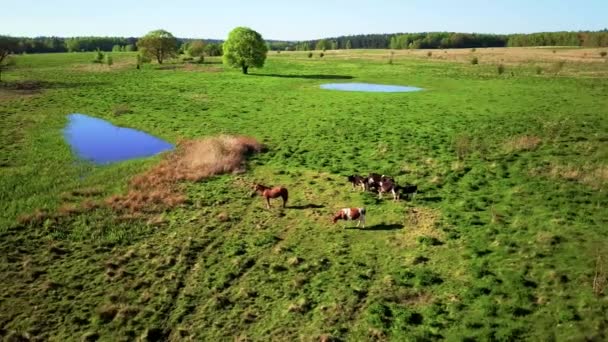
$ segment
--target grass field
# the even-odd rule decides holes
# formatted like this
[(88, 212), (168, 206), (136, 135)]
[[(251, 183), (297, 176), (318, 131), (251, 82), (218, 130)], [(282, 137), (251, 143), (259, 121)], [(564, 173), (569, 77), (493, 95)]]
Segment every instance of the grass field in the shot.
[[(210, 57), (204, 65), (169, 64), (136, 70), (132, 53), (114, 54), (114, 66), (92, 65), (93, 53), (26, 55), (18, 57), (16, 67), (1, 76), (7, 82), (0, 90), (0, 335), (9, 340), (150, 340), (245, 341), (486, 340), (606, 340), (608, 328), (608, 64), (595, 49), (581, 58), (579, 50), (480, 49), (473, 51), (397, 52), (389, 65), (390, 51), (327, 51), (325, 57), (308, 58), (305, 53), (269, 53), (265, 68), (243, 75)], [(145, 131), (172, 142), (226, 133), (253, 136), (268, 146), (268, 151), (250, 158), (247, 173), (179, 184), (187, 200), (176, 207), (144, 213), (116, 212), (104, 204), (107, 198), (125, 193), (130, 179), (159, 163), (162, 156), (97, 167), (77, 160), (61, 136), (69, 113), (83, 113)], [(395, 176), (398, 182), (417, 183), (421, 191), (413, 201), (378, 200), (374, 195), (351, 190), (346, 174), (376, 172)], [(320, 90), (321, 83), (350, 81), (418, 86), (426, 90), (415, 93), (355, 93)], [(290, 208), (265, 210), (261, 197), (250, 198), (250, 184), (256, 181), (290, 188)], [(365, 206), (368, 211), (367, 229), (344, 229), (329, 222), (334, 211), (344, 206)], [(131, 109), (131, 114), (114, 115), (118, 107)], [(506, 71), (499, 75), (496, 64), (504, 62)], [(468, 62), (473, 56), (480, 58), (477, 66)], [(441, 54), (465, 57), (436, 58)]]

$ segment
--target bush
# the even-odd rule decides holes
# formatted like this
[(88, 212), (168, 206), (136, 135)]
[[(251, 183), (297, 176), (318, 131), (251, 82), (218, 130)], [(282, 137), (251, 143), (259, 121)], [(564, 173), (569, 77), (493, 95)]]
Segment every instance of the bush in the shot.
[(535, 70), (537, 75), (538, 75), (542, 74), (543, 70), (543, 68), (539, 66), (536, 66), (536, 70)]
[(322, 51), (319, 55), (320, 58), (323, 58), (324, 57), (324, 53)]
[(96, 51), (96, 55), (93, 61), (93, 63), (103, 63), (104, 59), (104, 53), (97, 49)]
[(608, 54), (608, 52), (604, 51), (601, 51), (600, 54), (601, 57), (606, 57)]
[(313, 53), (311, 52), (308, 53), (308, 58), (312, 58), (313, 57)]
[(497, 67), (497, 72), (500, 76), (501, 75), (504, 73), (505, 69), (504, 65), (503, 64), (499, 64)]
[(428, 51), (427, 54), (428, 57), (431, 57), (432, 56), (432, 52), (430, 51)]
[(471, 64), (473, 65), (477, 65), (479, 62), (477, 57), (473, 57), (471, 60)]
[(476, 48), (471, 48), (470, 52), (471, 51), (472, 52), (476, 52)]
[(106, 63), (110, 68), (113, 64), (113, 60), (112, 56), (108, 55), (106, 57)]

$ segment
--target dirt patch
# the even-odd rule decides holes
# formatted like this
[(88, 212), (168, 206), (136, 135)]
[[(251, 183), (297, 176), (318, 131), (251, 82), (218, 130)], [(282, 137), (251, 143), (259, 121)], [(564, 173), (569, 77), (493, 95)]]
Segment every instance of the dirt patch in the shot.
[(135, 69), (136, 65), (134, 61), (133, 62), (124, 60), (122, 61), (114, 62), (111, 67), (104, 63), (95, 63), (81, 64), (77, 64), (72, 67), (72, 70), (76, 71), (87, 72), (108, 72), (127, 69), (131, 68)]
[(248, 155), (261, 152), (264, 146), (252, 137), (222, 135), (204, 139), (183, 141), (178, 144), (175, 151), (167, 155), (163, 161), (143, 174), (133, 178), (127, 194), (113, 196), (107, 199), (106, 203), (115, 210), (121, 212), (157, 212), (183, 203), (186, 199), (180, 190), (179, 183), (183, 181), (198, 181), (216, 175), (227, 173), (240, 173), (245, 171), (245, 162)]

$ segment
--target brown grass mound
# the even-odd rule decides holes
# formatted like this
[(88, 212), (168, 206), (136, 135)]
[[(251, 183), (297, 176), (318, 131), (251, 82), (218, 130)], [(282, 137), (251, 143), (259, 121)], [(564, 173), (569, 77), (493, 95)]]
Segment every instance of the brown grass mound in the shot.
[(133, 178), (130, 184), (130, 189), (126, 195), (117, 195), (109, 198), (105, 201), (109, 206), (118, 211), (137, 212), (154, 212), (179, 205), (187, 199), (179, 190), (178, 185), (180, 181), (198, 181), (218, 174), (244, 172), (246, 158), (249, 154), (262, 152), (264, 146), (252, 137), (222, 135), (221, 136), (180, 142), (172, 153), (168, 154), (163, 161), (143, 174)]

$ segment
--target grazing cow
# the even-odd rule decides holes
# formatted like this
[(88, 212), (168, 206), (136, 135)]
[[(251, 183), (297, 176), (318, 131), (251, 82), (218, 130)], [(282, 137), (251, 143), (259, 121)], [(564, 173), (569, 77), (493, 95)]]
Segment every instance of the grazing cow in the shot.
[(284, 187), (268, 187), (261, 184), (255, 184), (253, 193), (251, 195), (252, 198), (256, 193), (258, 193), (263, 196), (266, 200), (267, 208), (270, 209), (270, 199), (275, 198), (282, 197), (283, 201), (283, 208), (285, 208), (288, 200), (288, 190)]
[(366, 188), (365, 180), (367, 180), (363, 177), (358, 175), (350, 175), (349, 177), (348, 175), (348, 180), (352, 185), (352, 186), (354, 190), (356, 186), (361, 186), (362, 190), (365, 190)]
[(332, 220), (334, 224), (339, 220), (346, 220), (344, 221), (353, 220), (358, 220), (357, 228), (361, 223), (363, 228), (365, 228), (366, 208), (343, 208), (337, 212), (334, 216)]
[(367, 176), (365, 185), (367, 190), (373, 190), (371, 189), (377, 190), (382, 179), (383, 175), (382, 175), (375, 173), (371, 173)]
[(380, 181), (379, 185), (378, 190), (379, 197), (377, 198), (381, 199), (383, 193), (392, 193), (394, 201), (398, 200), (398, 195), (397, 188), (398, 186), (392, 179), (388, 178), (384, 178)]
[(395, 190), (396, 190), (399, 195), (400, 193), (404, 194), (406, 199), (409, 199), (410, 194), (413, 201), (415, 194), (416, 194), (418, 189), (416, 185), (406, 184), (405, 186), (401, 186), (397, 185)]

